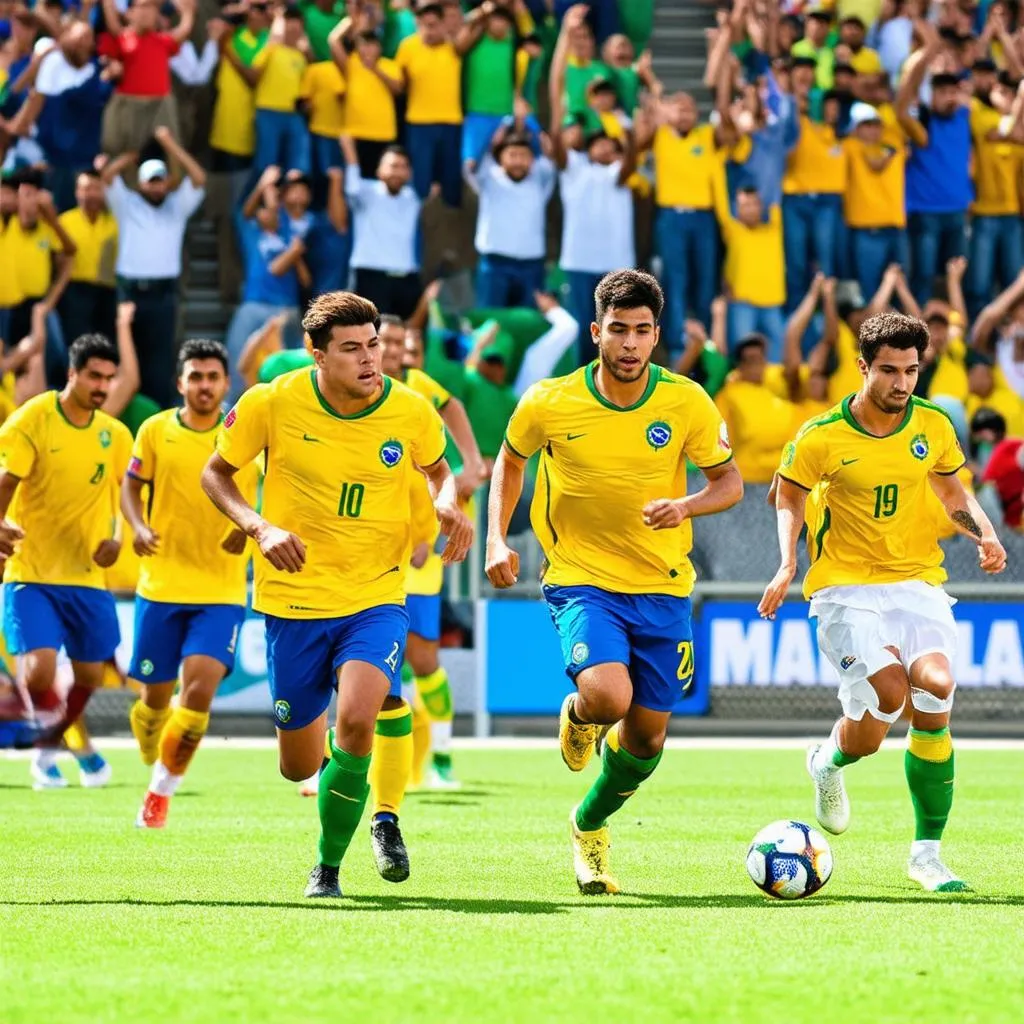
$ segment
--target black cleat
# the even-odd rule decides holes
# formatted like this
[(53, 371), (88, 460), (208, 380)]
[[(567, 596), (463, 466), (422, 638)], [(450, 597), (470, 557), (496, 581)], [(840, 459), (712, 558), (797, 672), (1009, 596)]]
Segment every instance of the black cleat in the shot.
[(308, 898), (341, 898), (342, 894), (339, 884), (339, 868), (318, 864), (310, 871), (309, 880), (304, 895)]
[(408, 879), (410, 871), (408, 854), (397, 821), (389, 819), (371, 821), (371, 842), (378, 871), (383, 879), (395, 883), (402, 882)]

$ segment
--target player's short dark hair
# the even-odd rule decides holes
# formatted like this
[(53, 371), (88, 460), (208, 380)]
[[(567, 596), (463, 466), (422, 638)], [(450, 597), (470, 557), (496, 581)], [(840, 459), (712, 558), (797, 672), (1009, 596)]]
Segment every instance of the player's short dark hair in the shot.
[(933, 90), (938, 88), (947, 87), (959, 88), (960, 84), (960, 79), (958, 75), (945, 72), (941, 72), (932, 76), (931, 83)]
[(738, 195), (742, 194), (747, 195), (753, 195), (760, 198), (760, 193), (758, 188), (754, 185), (747, 184), (740, 187), (736, 190)]
[(650, 308), (656, 322), (660, 319), (664, 306), (664, 293), (658, 281), (651, 275), (645, 272), (633, 269), (624, 269), (607, 274), (603, 277), (595, 290), (596, 322), (601, 323), (609, 309), (634, 309), (642, 307)]
[(336, 327), (352, 327), (372, 324), (379, 331), (381, 318), (377, 308), (372, 302), (352, 292), (335, 291), (322, 294), (313, 300), (302, 319), (302, 326), (315, 349), (325, 350), (330, 342), (332, 330)]
[(178, 361), (178, 373), (181, 374), (187, 361), (192, 360), (216, 359), (221, 363), (226, 374), (230, 372), (230, 364), (228, 351), (221, 342), (211, 339), (188, 339), (183, 344), (179, 352)]
[(120, 359), (117, 347), (108, 337), (100, 333), (88, 333), (80, 336), (73, 342), (68, 351), (69, 364), (72, 370), (78, 372), (84, 369), (91, 358), (101, 359), (119, 365)]
[(741, 338), (736, 345), (732, 354), (733, 363), (738, 366), (742, 362), (743, 356), (747, 349), (752, 348), (759, 348), (766, 353), (769, 346), (768, 340), (764, 334), (757, 332), (751, 332)]
[(38, 188), (42, 188), (44, 184), (45, 180), (44, 172), (38, 168), (32, 167), (24, 167), (19, 171), (17, 180), (19, 185), (29, 185)]
[(526, 132), (513, 130), (505, 133), (496, 143), (493, 150), (493, 155), (496, 160), (500, 159), (505, 150), (512, 147), (530, 148), (532, 152), (532, 137)]
[(396, 145), (389, 145), (383, 150), (382, 157), (388, 155), (398, 156), (410, 162), (410, 157), (408, 151), (400, 145), (394, 144)]
[(597, 78), (588, 83), (586, 90), (587, 94), (593, 96), (601, 94), (617, 94), (615, 86), (608, 78)]
[(848, 15), (840, 20), (840, 26), (848, 25), (854, 25), (862, 30), (866, 32), (866, 26), (863, 20), (859, 17), (855, 15)]
[(929, 345), (929, 333), (927, 325), (920, 319), (893, 312), (887, 312), (868, 317), (861, 326), (859, 334), (860, 354), (869, 366), (873, 363), (881, 347), (886, 346), (900, 350), (915, 349), (920, 359)]
[(284, 11), (284, 18), (288, 20), (304, 20), (303, 14), (300, 8), (296, 5), (289, 4)]
[(614, 138), (602, 129), (597, 129), (587, 134), (584, 139), (584, 149), (589, 153), (590, 148), (596, 143), (603, 140), (609, 140), (622, 152), (624, 148), (622, 144), (621, 140)]
[(444, 9), (441, 3), (429, 2), (417, 4), (414, 13), (417, 18), (430, 15), (434, 15), (440, 18), (444, 19)]
[(370, 30), (366, 30), (357, 34), (357, 40), (360, 42), (364, 42), (368, 43), (373, 42), (382, 45), (382, 41), (375, 31)]
[(404, 330), (406, 325), (404, 320), (395, 314), (389, 313), (384, 313), (379, 315), (380, 327), (387, 325), (396, 326)]

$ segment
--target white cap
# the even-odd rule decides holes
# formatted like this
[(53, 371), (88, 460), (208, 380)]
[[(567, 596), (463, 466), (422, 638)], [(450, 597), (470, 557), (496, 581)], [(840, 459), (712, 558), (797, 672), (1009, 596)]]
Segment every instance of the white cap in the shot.
[(168, 177), (168, 169), (166, 163), (160, 159), (149, 159), (144, 162), (139, 169), (138, 175), (140, 182), (146, 183), (155, 179)]
[(851, 127), (856, 127), (865, 123), (882, 121), (876, 107), (864, 102), (857, 102), (852, 105), (850, 112), (850, 123)]

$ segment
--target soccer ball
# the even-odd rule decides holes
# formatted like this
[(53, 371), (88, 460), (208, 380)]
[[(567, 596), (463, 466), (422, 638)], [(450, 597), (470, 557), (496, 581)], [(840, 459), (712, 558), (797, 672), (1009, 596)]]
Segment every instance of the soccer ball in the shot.
[(773, 898), (789, 900), (802, 899), (815, 893), (823, 887), (831, 875), (833, 860), (829, 845), (822, 834), (802, 822), (782, 820), (766, 826), (752, 840), (746, 858), (747, 871), (757, 887)]

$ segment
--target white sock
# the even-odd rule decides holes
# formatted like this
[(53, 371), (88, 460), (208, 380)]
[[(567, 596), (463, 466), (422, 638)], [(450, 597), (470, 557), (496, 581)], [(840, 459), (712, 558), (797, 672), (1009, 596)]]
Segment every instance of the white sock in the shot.
[(812, 767), (815, 771), (826, 770), (834, 771), (839, 770), (833, 761), (835, 753), (841, 750), (838, 740), (839, 729), (841, 720), (837, 720), (828, 738), (820, 746), (812, 762)]
[(183, 779), (183, 775), (173, 775), (161, 761), (157, 760), (154, 766), (149, 790), (155, 794), (168, 797), (173, 796), (178, 786)]
[(453, 724), (451, 720), (446, 721), (432, 721), (430, 726), (431, 730), (431, 750), (435, 753), (446, 754), (450, 752), (452, 743)]
[(56, 765), (58, 754), (58, 750), (51, 748), (38, 748), (33, 755), (35, 766), (42, 771), (46, 771), (51, 767)]
[(938, 858), (940, 851), (940, 840), (916, 840), (911, 843), (911, 859), (917, 859), (928, 855)]

